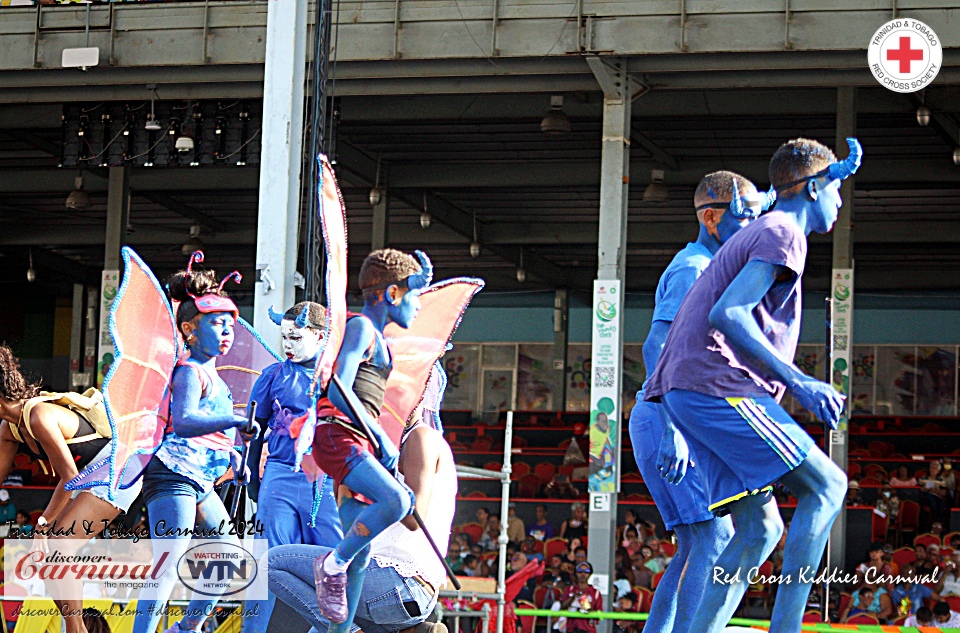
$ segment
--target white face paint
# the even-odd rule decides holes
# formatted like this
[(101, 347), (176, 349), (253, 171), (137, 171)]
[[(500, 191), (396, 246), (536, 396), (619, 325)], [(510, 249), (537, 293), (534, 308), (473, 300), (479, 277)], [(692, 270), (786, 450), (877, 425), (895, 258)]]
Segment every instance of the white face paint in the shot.
[(312, 328), (297, 328), (293, 321), (284, 319), (281, 325), (282, 347), (284, 355), (295, 363), (302, 363), (315, 360), (319, 354), (322, 346), (323, 332)]

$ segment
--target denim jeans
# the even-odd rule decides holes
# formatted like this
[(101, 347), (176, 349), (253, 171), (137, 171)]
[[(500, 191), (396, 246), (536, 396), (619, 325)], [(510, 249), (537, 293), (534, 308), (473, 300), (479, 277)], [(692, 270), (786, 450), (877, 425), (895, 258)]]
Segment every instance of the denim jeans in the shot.
[[(187, 550), (191, 542), (190, 537), (160, 536), (168, 531), (175, 535), (174, 527), (185, 531), (194, 528), (216, 532), (221, 523), (228, 526), (230, 518), (219, 496), (213, 491), (204, 493), (201, 487), (191, 480), (168, 469), (158, 458), (154, 457), (144, 474), (143, 492), (152, 532), (151, 542), (159, 546), (161, 541), (176, 540), (170, 559), (178, 560)], [(176, 570), (172, 568), (159, 579), (159, 587), (150, 591), (144, 590), (138, 603), (132, 633), (153, 633), (157, 628), (164, 608), (177, 580)], [(199, 630), (207, 616), (211, 613), (219, 598), (215, 596), (193, 596), (181, 622), (183, 629)], [(219, 537), (239, 544), (237, 537), (223, 534)], [(165, 522), (161, 530), (156, 527), (159, 521)]]
[[(381, 567), (372, 559), (366, 569), (361, 596), (351, 631), (362, 629), (364, 633), (393, 633), (423, 622), (435, 606), (436, 600), (422, 585), (412, 578), (404, 578), (392, 567)], [(331, 625), (320, 613), (317, 606), (313, 569), (313, 560), (331, 550), (322, 546), (299, 545), (285, 545), (270, 549), (268, 556), (268, 574), (270, 591), (297, 611), (320, 633), (326, 633)]]

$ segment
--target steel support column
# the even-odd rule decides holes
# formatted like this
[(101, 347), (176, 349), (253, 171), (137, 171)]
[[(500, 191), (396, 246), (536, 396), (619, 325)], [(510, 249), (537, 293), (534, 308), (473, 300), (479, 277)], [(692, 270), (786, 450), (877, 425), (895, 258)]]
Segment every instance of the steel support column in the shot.
[(99, 328), (97, 346), (97, 376), (96, 385), (100, 387), (106, 371), (112, 364), (114, 348), (108, 332), (108, 321), (109, 311), (119, 286), (121, 257), (120, 252), (125, 240), (129, 216), (130, 180), (130, 168), (125, 166), (109, 168), (105, 241), (104, 267), (101, 283), (101, 292), (99, 302)]
[[(844, 391), (848, 395), (845, 411), (838, 429), (827, 436), (826, 448), (831, 459), (842, 471), (847, 472), (848, 444), (848, 423), (850, 400), (850, 359), (853, 342), (853, 257), (852, 216), (854, 208), (854, 195), (855, 177), (851, 177), (842, 182), (840, 193), (843, 201), (833, 232), (833, 254), (831, 282), (831, 317), (833, 340), (827, 342), (831, 355), (828, 373), (835, 387)], [(836, 150), (838, 158), (845, 158), (848, 152), (845, 138), (856, 135), (857, 120), (856, 87), (841, 87), (837, 89)], [(828, 565), (832, 568), (843, 568), (845, 563), (846, 509), (843, 507), (831, 530), (828, 551)], [(837, 376), (843, 376), (838, 382)]]
[(307, 0), (274, 0), (268, 4), (264, 89), (257, 245), (257, 274), (253, 316), (255, 328), (274, 349), (280, 349), (280, 330), (268, 320), (267, 308), (271, 305), (280, 312), (293, 305), (295, 298), (295, 275), (297, 262), (302, 152), (302, 142), (307, 23)]
[[(630, 126), (631, 114), (631, 84), (627, 76), (625, 60), (587, 60), (604, 92), (598, 245), (598, 281), (616, 280), (622, 282), (625, 276), (628, 203)], [(611, 431), (609, 435), (616, 461), (613, 474), (613, 490), (596, 491), (591, 467), (591, 501), (589, 527), (588, 557), (599, 577), (595, 583), (604, 595), (605, 605), (610, 610), (614, 597), (611, 585), (615, 579), (614, 557), (617, 521), (617, 496), (619, 488), (619, 441), (623, 417), (621, 397), (623, 334), (622, 297), (613, 319), (619, 323), (612, 340), (606, 339), (616, 364), (613, 379), (616, 396), (613, 411), (607, 415)], [(610, 631), (610, 620), (603, 620), (597, 630), (603, 633)], [(595, 426), (601, 417), (591, 411), (591, 426)], [(592, 377), (592, 390), (598, 390), (597, 375)], [(593, 439), (594, 431), (591, 427), (591, 454), (596, 452)], [(593, 349), (595, 362), (599, 350)], [(599, 326), (594, 315), (594, 330)], [(591, 410), (595, 399), (591, 393)]]
[(389, 197), (387, 188), (380, 188), (381, 196), (379, 202), (373, 206), (373, 215), (371, 239), (371, 250), (384, 249), (389, 242)]
[(569, 303), (568, 290), (564, 289), (555, 290), (554, 313), (554, 342), (553, 355), (554, 361), (553, 368), (555, 375), (555, 384), (558, 388), (554, 405), (555, 409), (562, 410), (566, 409), (567, 365), (567, 357), (569, 321)]

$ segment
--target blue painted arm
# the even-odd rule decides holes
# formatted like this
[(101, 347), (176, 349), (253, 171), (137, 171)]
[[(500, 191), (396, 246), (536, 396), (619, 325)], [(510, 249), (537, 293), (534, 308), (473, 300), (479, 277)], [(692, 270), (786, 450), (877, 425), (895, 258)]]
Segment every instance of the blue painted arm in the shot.
[(743, 358), (749, 360), (754, 367), (784, 383), (787, 389), (799, 403), (823, 421), (836, 428), (843, 408), (843, 396), (830, 386), (807, 375), (794, 365), (779, 358), (774, 347), (764, 335), (752, 314), (752, 310), (757, 306), (781, 274), (795, 274), (785, 267), (760, 261), (750, 261), (739, 273), (712, 309), (709, 316), (710, 324), (723, 334), (728, 344)]
[(171, 414), (173, 429), (178, 436), (186, 438), (195, 437), (246, 425), (246, 417), (234, 414), (212, 414), (201, 412), (198, 407), (202, 396), (202, 386), (198, 372), (188, 367), (179, 367), (174, 371), (171, 404)]
[(352, 409), (364, 417), (367, 425), (375, 435), (381, 447), (382, 455), (381, 463), (389, 470), (395, 470), (399, 457), (399, 451), (379, 425), (377, 420), (373, 420), (369, 415), (352, 388), (360, 365), (375, 336), (374, 326), (367, 318), (353, 318), (348, 321), (345, 329), (344, 340), (334, 368), (336, 374), (348, 393), (342, 393), (331, 380), (327, 396), (335, 407), (359, 424), (361, 422), (353, 418)]
[[(658, 455), (658, 468), (662, 476), (670, 483), (679, 483), (685, 476), (689, 460), (689, 449), (683, 436), (677, 430), (672, 420), (662, 405), (657, 407), (660, 417), (663, 429)], [(653, 322), (649, 333), (642, 349), (645, 366), (650, 374), (656, 366), (665, 343), (671, 323), (664, 321), (658, 320)]]

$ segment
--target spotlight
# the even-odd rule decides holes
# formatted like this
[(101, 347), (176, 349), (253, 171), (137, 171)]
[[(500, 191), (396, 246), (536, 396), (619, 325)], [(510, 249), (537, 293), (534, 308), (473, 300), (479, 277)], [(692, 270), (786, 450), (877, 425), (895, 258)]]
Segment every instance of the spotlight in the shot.
[(75, 180), (75, 188), (68, 196), (65, 202), (65, 206), (70, 209), (77, 210), (85, 210), (89, 208), (91, 204), (89, 194), (82, 189), (83, 183), (82, 177), (78, 176)]
[(26, 277), (28, 282), (33, 283), (36, 279), (36, 272), (33, 265), (32, 253), (32, 249), (30, 249), (29, 254), (29, 265), (28, 269), (26, 273)]
[(551, 108), (543, 118), (540, 125), (541, 131), (547, 134), (564, 134), (571, 132), (571, 122), (569, 118), (562, 110), (563, 102), (563, 96), (555, 95), (551, 97)]
[(157, 121), (154, 108), (156, 95), (156, 88), (155, 84), (148, 84), (147, 89), (151, 90), (151, 109), (145, 124), (145, 130), (150, 131), (158, 131), (162, 129), (161, 124)]
[(193, 138), (185, 134), (178, 137), (175, 142), (175, 149), (180, 153), (186, 153), (193, 150), (195, 146)]
[(377, 187), (375, 187), (370, 190), (369, 199), (371, 206), (376, 206), (380, 203), (382, 196), (382, 191)]
[(481, 252), (481, 246), (479, 242), (473, 241), (470, 243), (469, 250), (470, 256), (473, 258), (477, 258)]
[(664, 182), (664, 170), (652, 170), (651, 175), (652, 182), (647, 186), (643, 195), (643, 202), (663, 202), (669, 200), (669, 194)]
[(917, 109), (916, 114), (916, 118), (919, 125), (925, 127), (929, 124), (931, 116), (931, 111), (929, 107), (922, 103)]
[(955, 165), (960, 166), (960, 147), (957, 147), (953, 152), (953, 161)]
[(432, 221), (432, 217), (430, 213), (425, 211), (420, 214), (420, 224), (423, 229), (428, 229), (431, 225)]

